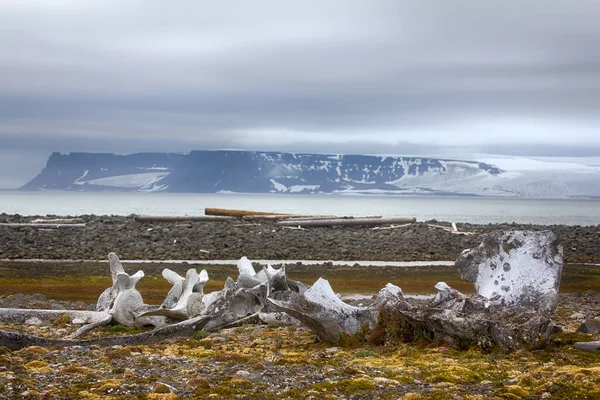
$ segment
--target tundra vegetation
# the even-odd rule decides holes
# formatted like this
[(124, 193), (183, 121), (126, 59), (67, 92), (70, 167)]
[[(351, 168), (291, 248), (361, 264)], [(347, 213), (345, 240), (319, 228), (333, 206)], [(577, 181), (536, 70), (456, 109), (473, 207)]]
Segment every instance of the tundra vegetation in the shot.
[[(173, 285), (160, 307), (145, 305), (135, 285), (144, 277), (143, 271), (128, 275), (114, 254), (109, 255), (112, 285), (101, 294), (94, 311), (37, 314), (34, 310), (25, 324), (3, 319), (0, 354), (0, 394), (10, 397), (105, 398), (375, 398), (587, 398), (600, 389), (598, 354), (574, 349), (572, 344), (598, 339), (597, 334), (575, 333), (581, 322), (596, 316), (600, 298), (594, 291), (558, 296), (562, 267), (562, 250), (552, 232), (498, 232), (487, 237), (478, 248), (463, 252), (457, 263), (461, 276), (474, 283), (476, 293), (468, 296), (440, 281), (436, 286), (439, 294), (431, 301), (409, 301), (398, 286), (388, 285), (366, 305), (358, 306), (342, 303), (326, 280), (320, 279), (309, 287), (287, 278), (284, 268), (265, 267), (257, 273), (245, 257), (238, 264), (238, 280), (227, 279), (222, 290), (206, 293), (208, 274), (190, 269), (184, 277), (166, 269), (162, 274)], [(85, 320), (86, 315), (108, 314), (109, 319)], [(74, 324), (76, 318), (88, 323), (83, 328)], [(39, 296), (31, 305), (48, 302)], [(11, 297), (4, 296), (3, 303), (10, 303)]]

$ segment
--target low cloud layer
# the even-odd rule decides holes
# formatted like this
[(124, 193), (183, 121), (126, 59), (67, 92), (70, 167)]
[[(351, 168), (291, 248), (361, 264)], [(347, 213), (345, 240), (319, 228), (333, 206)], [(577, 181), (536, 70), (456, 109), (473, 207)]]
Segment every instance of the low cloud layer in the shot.
[(596, 49), (600, 39), (600, 3), (553, 1), (461, 1), (434, 3), (419, 1), (229, 1), (89, 0), (29, 1), (1, 0), (0, 27), (0, 154), (48, 154), (52, 151), (105, 151), (123, 153), (142, 151), (177, 151), (224, 148), (345, 153), (455, 154), (473, 151), (520, 155), (585, 156), (599, 154), (600, 54)]

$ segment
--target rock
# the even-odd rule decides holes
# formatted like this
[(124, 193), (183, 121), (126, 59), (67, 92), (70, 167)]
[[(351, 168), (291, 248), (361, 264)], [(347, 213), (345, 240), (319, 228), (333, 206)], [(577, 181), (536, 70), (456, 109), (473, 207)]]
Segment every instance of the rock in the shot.
[(399, 383), (398, 381), (390, 379), (383, 377), (374, 377), (373, 380), (375, 384), (381, 386), (385, 386), (398, 385)]
[(186, 390), (194, 391), (204, 389), (210, 389), (211, 387), (210, 383), (209, 382), (206, 378), (199, 377), (195, 377), (188, 380), (185, 386)]
[(564, 333), (564, 329), (562, 327), (555, 325), (554, 325), (552, 329), (552, 334), (559, 334)]
[(463, 251), (456, 263), (462, 278), (469, 281), (474, 282), (477, 293), (498, 303), (511, 307), (528, 306), (550, 315), (556, 308), (558, 301), (558, 293), (563, 264), (563, 249), (554, 233), (547, 231), (495, 231), (485, 237), (484, 241), (476, 249)]
[(509, 385), (504, 387), (504, 390), (508, 393), (510, 393), (522, 398), (529, 395), (529, 394), (530, 393), (520, 386), (516, 385)]
[(175, 392), (175, 388), (171, 386), (164, 383), (163, 383), (158, 382), (155, 386), (152, 391), (154, 392), (152, 393), (160, 393), (164, 394), (169, 393), (173, 393)]
[(235, 374), (236, 376), (246, 378), (250, 377), (250, 372), (243, 370), (237, 370)]
[(578, 350), (589, 351), (595, 351), (599, 349), (600, 349), (600, 341), (594, 341), (590, 342), (579, 342), (575, 343), (573, 347)]
[(594, 334), (600, 332), (600, 321), (594, 320), (588, 320), (581, 324), (575, 333), (583, 333)]

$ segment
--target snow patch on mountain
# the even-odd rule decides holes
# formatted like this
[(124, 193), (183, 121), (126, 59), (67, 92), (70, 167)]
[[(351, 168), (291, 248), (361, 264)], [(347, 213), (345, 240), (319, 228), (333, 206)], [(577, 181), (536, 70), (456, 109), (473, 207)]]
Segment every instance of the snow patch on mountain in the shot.
[(170, 173), (168, 172), (157, 172), (134, 174), (120, 175), (83, 181), (81, 179), (87, 175), (87, 169), (85, 174), (73, 183), (80, 185), (86, 184), (91, 185), (105, 186), (119, 188), (139, 188), (143, 190), (153, 188), (162, 179)]

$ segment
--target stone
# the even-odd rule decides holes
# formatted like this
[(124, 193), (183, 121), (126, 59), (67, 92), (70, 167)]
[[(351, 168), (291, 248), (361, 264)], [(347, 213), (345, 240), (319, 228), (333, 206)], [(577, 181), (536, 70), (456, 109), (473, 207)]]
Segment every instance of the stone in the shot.
[(593, 341), (589, 342), (576, 342), (573, 347), (578, 350), (589, 351), (597, 351), (600, 347), (600, 341)]
[(552, 334), (559, 334), (564, 333), (564, 329), (562, 327), (555, 325), (554, 325), (552, 330)]
[(155, 385), (153, 389), (153, 393), (160, 393), (164, 394), (169, 393), (173, 393), (175, 392), (175, 388), (171, 386), (160, 382)]
[(575, 333), (581, 333), (594, 334), (600, 332), (600, 321), (594, 320), (588, 320), (581, 324)]
[(186, 390), (196, 391), (197, 390), (208, 389), (212, 388), (209, 382), (206, 378), (200, 377), (195, 377), (188, 380), (185, 386)]
[(377, 377), (373, 378), (374, 383), (380, 386), (386, 386), (399, 385), (399, 382), (395, 380), (390, 379), (383, 377)]
[(475, 284), (477, 293), (499, 304), (509, 307), (529, 306), (543, 313), (550, 314), (555, 311), (558, 301), (558, 293), (563, 265), (563, 249), (554, 233), (550, 231), (496, 231), (486, 236), (478, 248), (472, 250), (468, 249), (462, 252), (456, 263), (462, 278)]

